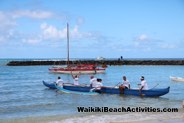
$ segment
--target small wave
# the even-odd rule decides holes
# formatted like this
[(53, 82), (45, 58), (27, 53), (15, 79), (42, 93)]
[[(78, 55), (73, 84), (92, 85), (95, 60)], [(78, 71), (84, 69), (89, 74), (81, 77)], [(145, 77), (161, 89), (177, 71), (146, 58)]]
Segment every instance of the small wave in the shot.
[(107, 123), (118, 122), (116, 123), (125, 122), (140, 122), (145, 121), (149, 122), (150, 121), (154, 121), (158, 122), (159, 121), (166, 120), (177, 119), (182, 120), (182, 113), (180, 112), (181, 113), (176, 113), (174, 116), (173, 113), (141, 113), (130, 113), (122, 114), (114, 115), (116, 114), (106, 115), (94, 115), (84, 116), (74, 117), (66, 119), (65, 119), (58, 121), (52, 121), (48, 123), (66, 123), (64, 122), (71, 123)]

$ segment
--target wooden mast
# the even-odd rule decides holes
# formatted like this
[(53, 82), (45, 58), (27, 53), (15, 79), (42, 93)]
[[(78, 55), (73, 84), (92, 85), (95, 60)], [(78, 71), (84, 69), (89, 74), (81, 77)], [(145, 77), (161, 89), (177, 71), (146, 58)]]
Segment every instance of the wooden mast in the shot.
[(67, 22), (67, 67), (69, 67), (69, 24)]

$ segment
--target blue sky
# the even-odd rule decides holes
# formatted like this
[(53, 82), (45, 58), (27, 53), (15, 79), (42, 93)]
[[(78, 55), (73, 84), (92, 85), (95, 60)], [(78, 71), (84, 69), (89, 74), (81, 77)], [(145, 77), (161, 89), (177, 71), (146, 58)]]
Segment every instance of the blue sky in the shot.
[(0, 58), (66, 58), (67, 54), (66, 45), (66, 23), (68, 22), (70, 26), (70, 58), (95, 58), (99, 56), (102, 56), (106, 58), (118, 58), (122, 56), (125, 58), (184, 58), (184, 48), (184, 0), (53, 0), (0, 0)]

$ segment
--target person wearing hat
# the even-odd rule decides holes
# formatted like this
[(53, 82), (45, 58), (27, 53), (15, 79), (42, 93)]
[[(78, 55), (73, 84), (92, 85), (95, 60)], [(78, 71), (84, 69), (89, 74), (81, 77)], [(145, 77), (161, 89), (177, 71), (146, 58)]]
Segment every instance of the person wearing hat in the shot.
[(148, 86), (146, 81), (144, 77), (145, 76), (141, 76), (140, 80), (141, 78), (141, 82), (140, 86), (141, 84), (140, 91), (144, 90), (148, 90)]

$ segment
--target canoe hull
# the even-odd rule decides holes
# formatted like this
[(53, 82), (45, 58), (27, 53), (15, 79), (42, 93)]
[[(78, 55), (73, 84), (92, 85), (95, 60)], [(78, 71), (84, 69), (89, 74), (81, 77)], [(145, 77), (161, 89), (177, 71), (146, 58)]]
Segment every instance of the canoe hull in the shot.
[(89, 92), (92, 88), (92, 87), (84, 85), (85, 86), (80, 85), (66, 84), (64, 84), (63, 87), (64, 89), (73, 91), (84, 92)]
[[(170, 87), (166, 87), (168, 88), (159, 89), (155, 89), (143, 90), (141, 92), (137, 89), (124, 89), (124, 90), (123, 94), (126, 95), (140, 96), (149, 97), (157, 97), (162, 96), (168, 93), (169, 93)], [(102, 93), (115, 94), (122, 94), (119, 89), (119, 88), (106, 87), (102, 87), (101, 90)]]
[(52, 89), (56, 89), (55, 84), (53, 83), (48, 83), (44, 81), (43, 80), (43, 85), (44, 85), (49, 88)]
[[(64, 93), (70, 93), (74, 94), (87, 95), (97, 95), (100, 93), (89, 91), (91, 90), (86, 91), (78, 91), (80, 90), (76, 91), (78, 89), (72, 89), (74, 90), (69, 89), (71, 90), (67, 89), (66, 89), (62, 86), (55, 85), (56, 88), (60, 91)], [(89, 88), (85, 89), (87, 90)], [(70, 85), (72, 85), (71, 83)]]
[[(140, 92), (139, 89), (125, 89), (123, 94), (126, 95), (140, 96), (149, 97), (157, 97), (162, 96), (168, 93), (169, 93), (170, 87), (166, 87), (168, 88), (156, 89), (142, 90), (140, 94)], [(63, 88), (67, 90), (82, 92), (89, 92), (92, 88), (93, 87), (87, 86), (83, 86), (67, 85), (63, 85)], [(105, 87), (105, 86), (101, 88), (101, 93), (110, 94), (122, 94), (119, 89), (120, 88), (109, 87)]]

